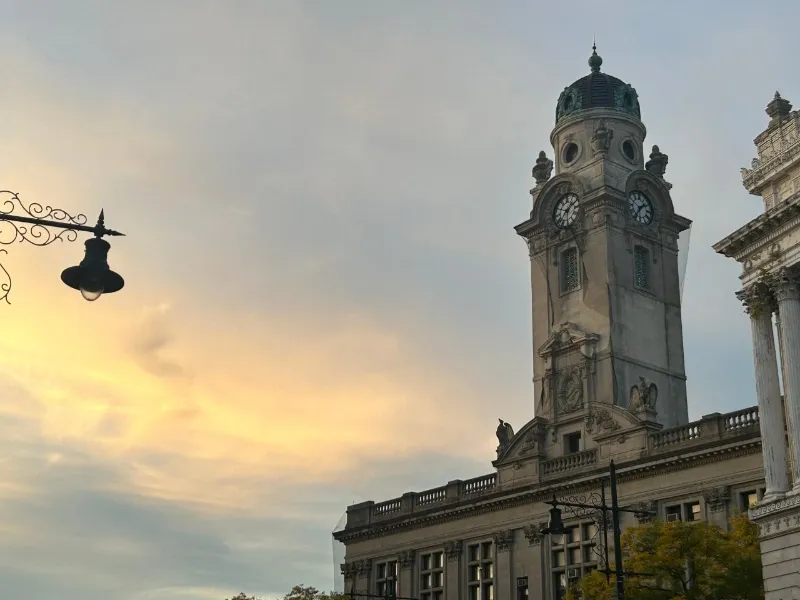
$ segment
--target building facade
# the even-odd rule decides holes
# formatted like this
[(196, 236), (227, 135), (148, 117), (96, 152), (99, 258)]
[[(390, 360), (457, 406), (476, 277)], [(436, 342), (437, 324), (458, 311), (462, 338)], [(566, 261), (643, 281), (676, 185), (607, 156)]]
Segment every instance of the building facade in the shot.
[[(770, 119), (767, 129), (754, 139), (758, 157), (753, 159), (750, 169), (742, 169), (743, 184), (751, 194), (763, 197), (763, 213), (715, 245), (716, 251), (742, 264), (742, 289), (736, 294), (745, 304), (751, 323), (756, 384), (761, 426), (766, 492), (763, 502), (750, 510), (750, 516), (759, 525), (766, 600), (800, 599), (800, 111), (792, 111), (792, 104), (777, 92), (765, 110)], [(781, 398), (779, 370), (782, 376), (784, 394)]]
[(570, 584), (602, 565), (604, 538), (595, 512), (564, 509), (567, 532), (561, 536), (540, 534), (547, 521), (550, 498), (597, 498), (612, 459), (616, 464), (620, 504), (642, 508), (642, 513), (623, 515), (622, 528), (641, 522), (651, 510), (666, 520), (707, 520), (725, 527), (732, 513), (746, 509), (774, 490), (765, 486), (759, 406), (723, 415), (715, 413), (689, 423), (684, 368), (678, 240), (692, 222), (675, 213), (665, 172), (669, 158), (654, 145), (648, 155), (643, 148), (646, 134), (636, 89), (601, 70), (602, 60), (594, 50), (589, 60), (590, 73), (564, 89), (557, 102), (555, 126), (550, 137), (554, 158), (541, 151), (533, 169), (532, 212), (515, 230), (527, 242), (531, 265), (535, 417), (516, 431), (501, 421), (493, 473), (385, 501), (350, 505), (345, 528), (334, 535), (347, 546), (343, 571), (347, 591), (432, 600), (559, 599)]

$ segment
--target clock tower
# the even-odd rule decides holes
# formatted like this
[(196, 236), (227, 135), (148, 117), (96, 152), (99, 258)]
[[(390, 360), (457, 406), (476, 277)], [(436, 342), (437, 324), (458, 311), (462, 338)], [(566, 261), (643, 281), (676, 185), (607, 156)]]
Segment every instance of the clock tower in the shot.
[(534, 204), (529, 219), (515, 228), (528, 244), (531, 265), (535, 414), (554, 424), (580, 423), (590, 415), (590, 406), (612, 405), (637, 415), (640, 420), (670, 428), (688, 423), (677, 241), (679, 234), (689, 228), (691, 221), (675, 213), (670, 194), (671, 184), (663, 180), (668, 158), (654, 145), (646, 161), (643, 145), (646, 133), (635, 88), (601, 71), (602, 60), (594, 48), (589, 61), (590, 73), (564, 89), (557, 102), (555, 126), (550, 136), (554, 159), (541, 152), (533, 169), (535, 187), (530, 191)]

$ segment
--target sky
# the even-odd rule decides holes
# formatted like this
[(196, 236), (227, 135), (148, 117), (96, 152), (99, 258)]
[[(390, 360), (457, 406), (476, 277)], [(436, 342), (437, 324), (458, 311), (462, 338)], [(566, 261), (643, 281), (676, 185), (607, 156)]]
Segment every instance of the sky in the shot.
[(128, 234), (111, 240), (110, 265), (127, 280), (123, 291), (90, 304), (59, 281), (60, 271), (82, 259), (82, 241), (39, 247), (15, 243), (0, 259), (12, 276), (11, 305), (0, 306), (0, 597), (75, 600), (220, 600), (241, 591), (264, 597), (280, 596), (297, 583), (333, 587), (332, 530), (350, 502), (388, 498), (491, 472), (497, 417), (520, 427), (533, 416), (529, 265), (526, 246), (513, 230), (530, 212), (531, 168), (540, 149), (548, 150), (558, 93), (585, 73), (594, 35), (606, 70), (638, 90), (648, 139), (671, 158), (666, 175), (677, 211), (694, 221), (684, 295), (683, 321), (691, 419), (755, 405), (749, 324), (735, 295), (740, 268), (710, 246), (762, 212), (760, 199), (746, 194), (738, 171), (754, 157), (753, 138), (768, 125), (764, 109), (776, 90), (800, 106), (798, 67), (800, 4), (794, 2), (581, 0), (565, 3), (459, 0), (407, 1), (3, 0), (0, 4), (0, 186), (29, 201), (86, 214), (91, 222), (103, 207), (107, 226)]

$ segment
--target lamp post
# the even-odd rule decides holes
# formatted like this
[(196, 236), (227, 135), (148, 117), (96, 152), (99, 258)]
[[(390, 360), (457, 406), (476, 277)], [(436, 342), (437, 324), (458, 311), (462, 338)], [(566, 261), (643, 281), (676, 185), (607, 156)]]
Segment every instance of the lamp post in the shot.
[[(550, 510), (550, 520), (547, 527), (540, 531), (544, 534), (561, 535), (565, 532), (561, 515), (562, 511), (559, 506), (576, 509), (582, 512), (572, 510), (574, 516), (581, 517), (590, 516), (595, 519), (598, 510), (602, 516), (600, 525), (604, 536), (604, 567), (602, 571), (609, 580), (613, 573), (616, 577), (616, 584), (617, 600), (624, 600), (624, 578), (626, 574), (623, 565), (620, 524), (620, 513), (625, 512), (648, 516), (655, 516), (655, 512), (624, 507), (620, 507), (618, 501), (615, 461), (611, 460), (609, 469), (611, 496), (611, 505), (606, 504), (605, 481), (601, 482), (601, 493), (599, 497), (595, 494), (590, 495), (585, 502), (575, 501), (558, 501), (554, 495), (552, 501), (545, 502), (553, 507)], [(607, 521), (609, 511), (611, 513), (614, 541), (615, 569), (610, 569), (608, 559), (608, 544)], [(632, 572), (628, 575), (638, 575)]]
[[(27, 242), (36, 246), (46, 246), (56, 241), (76, 241), (78, 231), (93, 233), (94, 237), (85, 241), (85, 256), (79, 265), (65, 269), (61, 275), (62, 281), (70, 287), (80, 291), (85, 300), (94, 301), (102, 295), (119, 291), (124, 285), (124, 279), (109, 268), (107, 257), (110, 245), (103, 236), (121, 236), (125, 234), (105, 228), (103, 210), (94, 226), (87, 225), (87, 217), (81, 214), (73, 216), (65, 211), (36, 203), (25, 205), (16, 193), (8, 191), (0, 191), (5, 198), (0, 203), (0, 245), (10, 245), (16, 242)], [(0, 268), (6, 281), (0, 284), (0, 300), (10, 304), (11, 278), (9, 273), (1, 263)], [(3, 228), (3, 223), (10, 223), (10, 228)], [(8, 253), (3, 248), (0, 253)]]

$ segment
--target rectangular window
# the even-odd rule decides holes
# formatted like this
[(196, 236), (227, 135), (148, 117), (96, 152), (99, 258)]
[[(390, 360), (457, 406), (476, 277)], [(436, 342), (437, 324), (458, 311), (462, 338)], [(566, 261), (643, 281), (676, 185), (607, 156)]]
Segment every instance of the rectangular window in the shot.
[(595, 550), (597, 543), (598, 527), (596, 523), (589, 521), (572, 525), (565, 525), (563, 536), (549, 536), (551, 541), (551, 566), (554, 585), (555, 597), (563, 599), (568, 589), (584, 576), (597, 568), (598, 554)]
[(381, 596), (397, 596), (397, 582), (398, 568), (397, 561), (391, 560), (378, 563), (376, 569), (376, 593)]
[(680, 505), (674, 505), (666, 508), (665, 513), (666, 521), (678, 521), (682, 520), (681, 507)]
[(442, 551), (428, 552), (420, 556), (420, 600), (435, 600), (440, 599), (443, 595), (443, 576), (444, 560)]
[(573, 432), (564, 436), (564, 454), (572, 454), (577, 453), (581, 451), (581, 432)]
[(701, 520), (700, 506), (700, 502), (694, 502), (692, 503), (687, 503), (685, 506), (686, 521), (691, 522), (697, 521)]
[(517, 600), (528, 600), (529, 595), (528, 590), (528, 580), (527, 576), (525, 577), (517, 577)]
[(561, 293), (567, 293), (575, 290), (580, 287), (578, 256), (578, 249), (575, 247), (570, 247), (563, 251), (561, 257)]
[(469, 592), (468, 597), (472, 600), (494, 600), (494, 595), (493, 580), (494, 576), (493, 563), (493, 547), (491, 542), (487, 542), (480, 544), (475, 544), (468, 546), (468, 551), (469, 563), (467, 567)]
[(749, 491), (740, 493), (740, 510), (745, 511), (754, 506), (758, 501), (758, 495), (756, 490)]
[(634, 246), (635, 278), (635, 286), (641, 289), (647, 290), (650, 289), (650, 275), (649, 270), (650, 266), (649, 255), (649, 250), (641, 246)]

